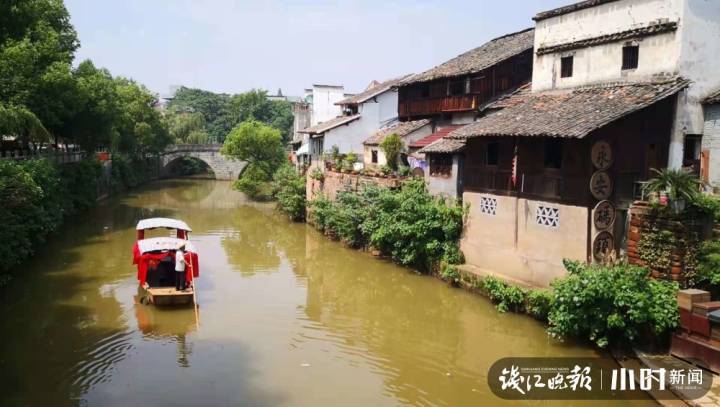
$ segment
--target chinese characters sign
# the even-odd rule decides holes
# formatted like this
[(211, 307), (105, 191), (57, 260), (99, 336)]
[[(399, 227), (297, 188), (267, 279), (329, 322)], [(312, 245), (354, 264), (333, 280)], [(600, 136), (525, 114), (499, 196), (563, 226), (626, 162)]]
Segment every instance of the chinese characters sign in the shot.
[(657, 390), (682, 390), (685, 394), (695, 398), (701, 398), (708, 390), (712, 381), (712, 374), (701, 369), (673, 369), (640, 367), (636, 369), (621, 368), (613, 359), (588, 358), (504, 358), (493, 364), (488, 375), (488, 385), (495, 395), (504, 399), (515, 400), (552, 400), (591, 399), (596, 400), (619, 399), (647, 399), (646, 391)]

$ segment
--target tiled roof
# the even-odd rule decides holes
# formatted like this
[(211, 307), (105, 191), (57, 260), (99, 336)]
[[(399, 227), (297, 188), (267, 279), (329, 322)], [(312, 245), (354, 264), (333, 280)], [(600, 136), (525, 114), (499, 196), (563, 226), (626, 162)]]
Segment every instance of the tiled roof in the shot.
[(530, 28), (519, 32), (506, 35), (492, 40), (479, 47), (475, 48), (422, 73), (414, 75), (401, 82), (400, 86), (421, 82), (425, 82), (440, 78), (451, 77), (476, 73), (516, 55), (533, 48), (534, 38), (534, 29)]
[(466, 141), (465, 139), (455, 139), (446, 137), (438, 140), (427, 146), (418, 151), (419, 153), (432, 154), (443, 154), (454, 153), (460, 151), (464, 148)]
[(552, 91), (527, 94), (522, 100), (518, 100), (514, 105), (486, 116), (471, 124), (452, 132), (448, 137), (453, 138), (468, 138), (482, 136), (535, 136), (581, 138), (595, 130), (631, 113), (651, 105), (678, 92), (689, 85), (689, 81), (678, 78), (661, 82), (610, 84), (590, 86), (561, 91)]
[(334, 104), (338, 105), (355, 104), (362, 103), (388, 90), (393, 87), (398, 85), (402, 80), (411, 76), (411, 74), (400, 77), (391, 79), (387, 81), (383, 82), (371, 87), (360, 93), (344, 99)]
[(443, 138), (453, 131), (463, 126), (464, 125), (451, 125), (436, 129), (438, 130), (434, 133), (410, 144), (409, 147), (414, 148), (422, 148), (429, 145), (438, 140)]
[(591, 46), (620, 41), (628, 39), (653, 35), (675, 31), (677, 28), (677, 22), (664, 22), (662, 23), (656, 23), (615, 33), (598, 36), (566, 43), (548, 46), (540, 46), (536, 51), (537, 55), (542, 55), (551, 53), (560, 52)]
[(532, 84), (529, 82), (508, 93), (507, 93), (498, 98), (479, 109), (481, 112), (487, 110), (494, 110), (501, 109), (512, 106), (522, 102), (531, 92), (532, 88)]
[(299, 133), (320, 134), (332, 129), (341, 125), (346, 124), (360, 118), (359, 114), (349, 116), (343, 116), (337, 117), (299, 131)]
[(608, 3), (613, 2), (619, 0), (587, 0), (543, 12), (538, 13), (532, 20), (538, 21), (553, 17), (559, 16), (584, 9), (589, 8)]
[(396, 134), (401, 137), (405, 136), (431, 123), (429, 119), (421, 119), (421, 120), (398, 122), (390, 126), (380, 129), (372, 136), (364, 141), (364, 145), (379, 145), (389, 134)]
[(705, 104), (713, 104), (720, 103), (720, 89), (717, 90), (704, 99), (703, 102)]

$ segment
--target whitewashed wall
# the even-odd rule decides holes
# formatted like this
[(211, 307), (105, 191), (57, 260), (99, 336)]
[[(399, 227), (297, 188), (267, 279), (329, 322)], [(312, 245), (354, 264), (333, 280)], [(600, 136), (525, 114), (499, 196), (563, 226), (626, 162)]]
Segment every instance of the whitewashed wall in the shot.
[[(720, 62), (720, 0), (620, 0), (537, 22), (535, 36), (535, 48), (560, 44), (617, 32), (648, 25), (660, 19), (678, 22), (678, 29), (674, 32), (639, 38), (639, 65), (637, 69), (625, 71), (621, 70), (623, 41), (564, 52), (536, 56), (533, 71), (533, 91), (568, 88), (584, 85), (605, 82), (650, 80), (654, 75), (679, 75), (692, 81), (691, 86), (679, 95), (671, 139), (669, 165), (676, 168), (682, 165), (684, 135), (689, 134), (702, 134), (704, 123), (701, 99), (720, 86), (720, 75), (717, 68)], [(574, 55), (573, 77), (560, 79), (560, 58), (568, 55)]]
[(706, 105), (705, 114), (705, 122), (702, 143), (702, 149), (708, 151), (710, 156), (709, 174), (709, 184), (715, 189), (720, 188), (720, 158), (720, 143), (720, 104)]
[(387, 124), (397, 119), (397, 111), (398, 99), (397, 92), (389, 90), (359, 105), (358, 110), (360, 118), (348, 124), (332, 129), (325, 133), (324, 149), (329, 152), (333, 145), (337, 145), (341, 154), (346, 154), (352, 151), (362, 157), (364, 153), (364, 147), (363, 143), (365, 140)]
[(315, 125), (322, 122), (329, 120), (341, 115), (342, 113), (341, 107), (334, 104), (344, 98), (344, 88), (340, 86), (313, 85), (312, 96), (312, 104), (311, 125)]

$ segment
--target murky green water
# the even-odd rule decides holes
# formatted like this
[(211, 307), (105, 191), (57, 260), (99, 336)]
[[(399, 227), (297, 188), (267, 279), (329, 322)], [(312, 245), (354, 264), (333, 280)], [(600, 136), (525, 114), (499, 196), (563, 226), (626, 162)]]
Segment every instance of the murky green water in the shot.
[[(268, 205), (248, 202), (223, 181), (175, 180), (157, 183), (110, 200), (71, 221), (17, 273), (9, 288), (0, 292), (0, 405), (219, 405), (357, 406), (380, 405), (484, 405), (501, 403), (486, 387), (486, 372), (498, 358), (510, 356), (595, 356), (587, 347), (556, 343), (548, 339), (541, 325), (524, 316), (498, 313), (486, 300), (329, 241), (305, 225), (288, 223)], [(138, 219), (154, 216), (181, 217), (195, 230), (191, 237), (200, 253), (201, 277), (198, 282), (199, 328), (192, 309), (166, 310), (135, 304), (136, 281), (130, 255)]]

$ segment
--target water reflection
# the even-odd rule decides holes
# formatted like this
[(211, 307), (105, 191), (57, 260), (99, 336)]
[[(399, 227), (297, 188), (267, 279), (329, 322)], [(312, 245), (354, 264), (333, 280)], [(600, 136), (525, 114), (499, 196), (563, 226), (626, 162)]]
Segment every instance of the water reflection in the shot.
[[(589, 356), (595, 352), (580, 346), (553, 343), (535, 321), (521, 316), (497, 313), (485, 300), (331, 242), (303, 224), (291, 224), (273, 210), (273, 205), (249, 202), (223, 182), (172, 179), (112, 199), (69, 222), (63, 232), (51, 238), (6, 290), (0, 291), (0, 330), (5, 334), (0, 351), (0, 405), (136, 405), (147, 404), (174, 405), (458, 405), (499, 403), (486, 388), (486, 369), (497, 359), (508, 356)], [(194, 309), (162, 309), (136, 303), (137, 285), (130, 255), (137, 219), (150, 216), (180, 217), (193, 227), (192, 239), (200, 254), (201, 276), (196, 285), (201, 320), (195, 321)]]

